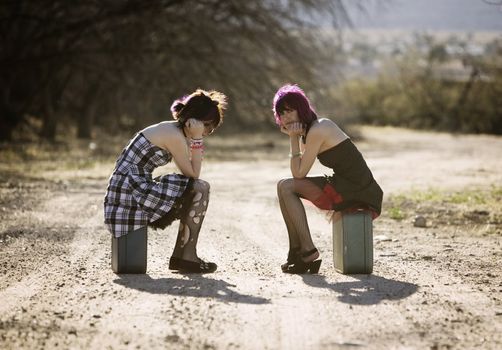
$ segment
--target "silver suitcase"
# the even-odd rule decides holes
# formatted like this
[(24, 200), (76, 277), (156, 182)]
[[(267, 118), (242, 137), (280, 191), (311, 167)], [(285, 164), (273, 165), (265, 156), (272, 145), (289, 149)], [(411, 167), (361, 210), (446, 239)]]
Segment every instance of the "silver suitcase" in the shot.
[(371, 212), (364, 210), (359, 210), (348, 212), (336, 212), (333, 216), (333, 258), (335, 269), (342, 274), (371, 274), (373, 269), (373, 240), (372, 217)]
[(118, 238), (112, 236), (112, 244), (111, 248), (112, 252), (112, 259), (111, 263), (113, 272), (120, 274), (142, 274), (146, 273), (147, 263), (147, 228), (146, 226)]

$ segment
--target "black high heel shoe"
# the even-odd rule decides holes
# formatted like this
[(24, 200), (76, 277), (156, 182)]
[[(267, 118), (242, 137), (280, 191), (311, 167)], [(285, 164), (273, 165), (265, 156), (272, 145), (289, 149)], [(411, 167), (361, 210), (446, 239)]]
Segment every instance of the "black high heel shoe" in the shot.
[[(317, 274), (320, 268), (322, 260), (316, 260), (309, 262), (305, 262), (300, 258), (295, 263), (288, 266), (284, 272), (292, 274), (304, 274), (308, 272), (312, 274)], [(301, 254), (301, 257), (307, 257), (319, 251), (315, 248), (310, 251)]]
[(198, 261), (190, 261), (175, 257), (171, 257), (169, 263), (169, 270), (178, 270), (183, 273), (211, 273), (217, 270), (217, 266), (214, 262), (206, 262), (199, 258)]
[(300, 248), (298, 247), (294, 247), (296, 248), (291, 248), (288, 253), (287, 259), (286, 263), (282, 264), (281, 267), (282, 272), (286, 272), (289, 266), (294, 264), (298, 261), (301, 260), (300, 255)]
[(171, 256), (171, 258), (169, 260), (169, 267), (168, 265), (169, 270), (179, 270), (179, 263), (182, 259), (177, 257)]

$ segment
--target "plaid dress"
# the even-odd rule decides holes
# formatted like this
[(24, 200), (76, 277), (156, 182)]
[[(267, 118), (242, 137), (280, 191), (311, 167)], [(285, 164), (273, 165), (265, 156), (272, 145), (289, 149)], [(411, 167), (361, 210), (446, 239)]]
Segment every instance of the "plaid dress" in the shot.
[(139, 132), (122, 151), (116, 163), (114, 171), (110, 177), (104, 201), (104, 218), (108, 229), (116, 238), (142, 227), (147, 226), (168, 215), (180, 200), (189, 183), (191, 178), (174, 173), (152, 178), (152, 173), (155, 168), (166, 164), (172, 160), (172, 156), (169, 152), (154, 145)]

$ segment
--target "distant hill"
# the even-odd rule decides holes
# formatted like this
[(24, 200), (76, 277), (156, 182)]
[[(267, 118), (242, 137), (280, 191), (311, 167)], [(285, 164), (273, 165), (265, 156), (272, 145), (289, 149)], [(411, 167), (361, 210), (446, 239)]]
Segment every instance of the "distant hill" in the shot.
[[(391, 0), (381, 1), (365, 1), (367, 13), (362, 14), (351, 11), (354, 22), (356, 28), (365, 29), (394, 29), (420, 31), (466, 31), (471, 32), (482, 31), (502, 31), (502, 0)], [(493, 5), (498, 1), (499, 5)]]

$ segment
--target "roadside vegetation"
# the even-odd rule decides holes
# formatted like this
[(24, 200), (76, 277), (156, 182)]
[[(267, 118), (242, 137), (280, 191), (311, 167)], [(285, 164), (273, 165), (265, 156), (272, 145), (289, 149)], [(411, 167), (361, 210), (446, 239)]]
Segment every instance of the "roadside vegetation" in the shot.
[(384, 212), (392, 219), (399, 221), (413, 221), (417, 215), (425, 218), (427, 227), (436, 227), (445, 225), (452, 226), (470, 226), (474, 228), (473, 232), (484, 235), (497, 235), (502, 236), (502, 186), (492, 185), (486, 188), (474, 188), (451, 192), (436, 188), (431, 188), (425, 191), (413, 190), (389, 196), (386, 201)]
[(330, 90), (333, 107), (342, 118), (368, 124), (381, 125), (389, 125), (452, 132), (502, 134), (502, 43), (500, 36), (484, 42), (477, 41), (467, 35), (452, 35), (445, 38), (424, 34), (415, 34), (409, 41), (399, 40), (385, 44), (372, 44), (363, 40), (349, 43), (345, 49), (346, 78)]

